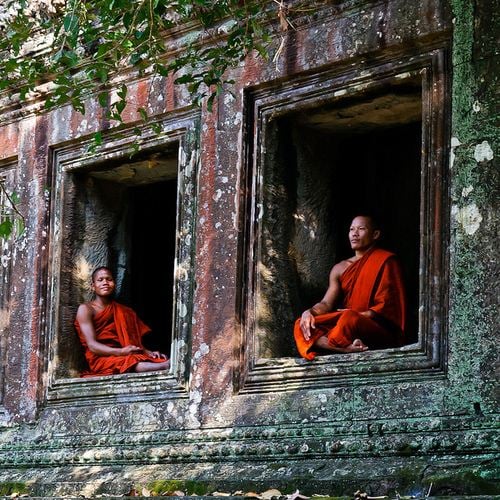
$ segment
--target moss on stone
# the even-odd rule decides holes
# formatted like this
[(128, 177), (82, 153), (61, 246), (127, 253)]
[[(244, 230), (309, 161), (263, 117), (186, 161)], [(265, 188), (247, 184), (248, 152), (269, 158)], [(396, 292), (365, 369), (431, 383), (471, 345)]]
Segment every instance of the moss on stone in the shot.
[(455, 19), (454, 32), (453, 55), (453, 64), (455, 75), (453, 79), (453, 115), (452, 119), (455, 129), (459, 127), (460, 131), (468, 135), (473, 133), (470, 110), (472, 106), (473, 100), (472, 94), (475, 88), (474, 77), (471, 67), (472, 52), (474, 32), (474, 22), (473, 7), (470, 2), (462, 0), (452, 0), (451, 5)]
[(420, 476), (421, 472), (420, 468), (415, 468), (405, 467), (396, 472), (394, 476), (394, 481), (397, 486), (398, 492), (405, 492), (408, 490), (413, 489), (417, 487), (421, 481)]
[(480, 475), (472, 471), (465, 471), (460, 473), (441, 475), (438, 474), (427, 476), (422, 483), (430, 488), (432, 484), (431, 493), (433, 496), (438, 495), (448, 495), (452, 494), (465, 495), (496, 495), (500, 494), (500, 483), (486, 479)]
[(147, 489), (153, 494), (159, 495), (161, 494), (172, 493), (176, 491), (181, 491), (188, 495), (195, 495), (202, 496), (209, 493), (209, 484), (201, 481), (185, 480), (157, 480), (147, 485)]
[(0, 482), (0, 496), (9, 496), (15, 494), (24, 494), (29, 493), (28, 489), (25, 483), (19, 482)]

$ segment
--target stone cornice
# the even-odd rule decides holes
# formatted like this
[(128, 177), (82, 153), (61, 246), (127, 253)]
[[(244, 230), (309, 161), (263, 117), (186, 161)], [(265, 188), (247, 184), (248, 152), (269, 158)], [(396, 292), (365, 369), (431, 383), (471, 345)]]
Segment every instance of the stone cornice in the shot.
[(0, 464), (4, 467), (25, 467), (75, 465), (95, 465), (104, 466), (135, 463), (142, 464), (192, 462), (212, 462), (292, 460), (310, 459), (409, 456), (478, 456), (487, 457), (499, 452), (498, 432), (499, 416), (493, 415), (488, 417), (466, 416), (418, 418), (405, 421), (397, 420), (364, 420), (330, 424), (291, 425), (235, 428), (231, 429), (173, 430), (162, 432), (146, 432), (86, 435), (82, 434), (58, 436), (55, 431), (51, 434), (25, 440), (11, 432), (0, 446)]

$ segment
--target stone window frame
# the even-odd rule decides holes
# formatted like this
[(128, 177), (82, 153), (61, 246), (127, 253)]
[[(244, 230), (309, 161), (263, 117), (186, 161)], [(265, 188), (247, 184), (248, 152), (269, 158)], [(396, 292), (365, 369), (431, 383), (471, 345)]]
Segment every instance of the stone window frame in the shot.
[[(8, 302), (11, 292), (12, 258), (9, 258), (7, 266), (1, 265), (0, 270), (0, 307), (2, 315), (0, 326), (0, 361), (1, 365), (0, 382), (0, 426), (4, 421), (8, 421), (8, 412), (3, 405), (6, 388), (5, 370), (9, 336), (9, 326), (5, 327), (3, 323), (5, 320), (9, 321), (11, 313), (9, 308), (4, 311), (4, 304)], [(2, 182), (6, 181), (16, 185), (17, 179), (17, 175), (18, 158), (17, 157), (10, 157), (0, 160), (0, 178)], [(8, 241), (0, 240), (2, 246), (1, 251), (2, 257), (6, 248), (8, 250), (13, 250), (14, 242), (10, 238)], [(0, 207), (5, 202), (3, 191), (0, 195)]]
[[(46, 405), (92, 405), (99, 401), (150, 400), (186, 398), (189, 376), (194, 285), (195, 245), (199, 159), (200, 109), (187, 108), (158, 117), (146, 124), (137, 124), (103, 133), (103, 143), (92, 154), (93, 137), (86, 137), (78, 141), (51, 147), (52, 192), (50, 221), (51, 235), (47, 306), (47, 326), (44, 337), (47, 364), (46, 391)], [(174, 318), (172, 330), (171, 363), (172, 367), (170, 372), (134, 373), (86, 378), (57, 378), (55, 368), (60, 317), (58, 305), (61, 291), (61, 264), (64, 227), (69, 215), (65, 212), (64, 192), (72, 173), (86, 171), (123, 158), (129, 161), (130, 155), (138, 149), (142, 154), (178, 143), (178, 189), (175, 269), (174, 302)], [(180, 274), (179, 263), (188, 265)], [(138, 127), (141, 133), (137, 134)]]
[[(256, 393), (334, 387), (349, 384), (385, 383), (426, 379), (445, 376), (447, 350), (449, 261), (448, 250), (450, 209), (449, 198), (448, 161), (449, 128), (446, 121), (450, 115), (449, 49), (446, 43), (439, 47), (432, 47), (415, 54), (397, 54), (385, 58), (381, 57), (362, 71), (352, 65), (330, 68), (283, 82), (273, 83), (247, 89), (245, 97), (245, 150), (242, 180), (241, 220), (245, 221), (241, 244), (241, 259), (244, 265), (239, 277), (239, 296), (237, 312), (240, 326), (240, 338), (237, 363), (239, 367), (234, 379), (234, 391), (241, 393)], [(260, 209), (263, 195), (262, 181), (265, 150), (266, 123), (271, 119), (315, 102), (322, 103), (354, 95), (360, 91), (417, 76), (422, 79), (422, 134), (420, 228), (419, 338), (417, 343), (394, 349), (339, 355), (319, 356), (312, 362), (299, 358), (282, 357), (261, 358), (256, 350), (258, 344), (255, 324), (256, 312), (255, 307), (259, 289), (258, 265), (261, 233)], [(290, 330), (290, 342), (294, 341)]]

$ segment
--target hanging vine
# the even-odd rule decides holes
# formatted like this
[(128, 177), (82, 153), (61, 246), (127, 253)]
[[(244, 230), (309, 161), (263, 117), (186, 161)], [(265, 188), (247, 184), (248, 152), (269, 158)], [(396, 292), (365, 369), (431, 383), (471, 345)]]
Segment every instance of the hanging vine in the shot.
[[(0, 96), (23, 102), (37, 96), (44, 88), (44, 108), (49, 109), (69, 104), (80, 113), (85, 113), (85, 100), (93, 93), (109, 119), (121, 123), (123, 110), (130, 103), (126, 84), (116, 84), (115, 77), (125, 71), (134, 71), (140, 75), (162, 76), (173, 75), (175, 83), (185, 85), (191, 94), (194, 102), (199, 103), (206, 99), (209, 110), (216, 96), (221, 93), (224, 86), (233, 83), (227, 76), (227, 69), (235, 66), (250, 53), (254, 51), (267, 59), (274, 29), (282, 38), (273, 60), (280, 58), (284, 43), (283, 34), (292, 24), (289, 18), (292, 3), (298, 12), (303, 2), (244, 0), (4, 0), (0, 6)], [(174, 57), (168, 57), (170, 34), (175, 36), (185, 27), (183, 49)], [(20, 216), (13, 202), (11, 215), (7, 217), (2, 237), (8, 237), (13, 226), (8, 221)], [(149, 118), (146, 109), (140, 108), (138, 112), (145, 122)], [(102, 140), (102, 132), (97, 132), (94, 138), (97, 146)], [(110, 100), (110, 89), (115, 89), (115, 98)]]

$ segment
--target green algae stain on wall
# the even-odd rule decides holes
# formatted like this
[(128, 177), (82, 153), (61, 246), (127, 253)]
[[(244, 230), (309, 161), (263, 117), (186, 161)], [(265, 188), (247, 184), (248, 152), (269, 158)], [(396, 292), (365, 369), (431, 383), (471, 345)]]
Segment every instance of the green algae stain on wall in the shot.
[(20, 495), (24, 495), (30, 493), (25, 483), (21, 482), (0, 482), (0, 496), (11, 496), (16, 497)]
[(452, 219), (450, 279), (449, 387), (445, 397), (449, 408), (454, 412), (492, 412), (495, 404), (492, 398), (493, 370), (495, 351), (494, 339), (495, 335), (494, 298), (492, 290), (498, 289), (494, 273), (495, 237), (498, 220), (495, 201), (498, 197), (498, 170), (495, 166), (498, 156), (498, 136), (493, 125), (498, 119), (498, 113), (492, 118), (495, 98), (494, 89), (498, 82), (497, 72), (486, 71), (499, 56), (495, 53), (495, 44), (488, 44), (488, 37), (480, 31), (485, 22), (498, 25), (498, 16), (492, 6), (463, 0), (451, 0), (454, 19), (453, 44), (452, 135), (451, 169)]

